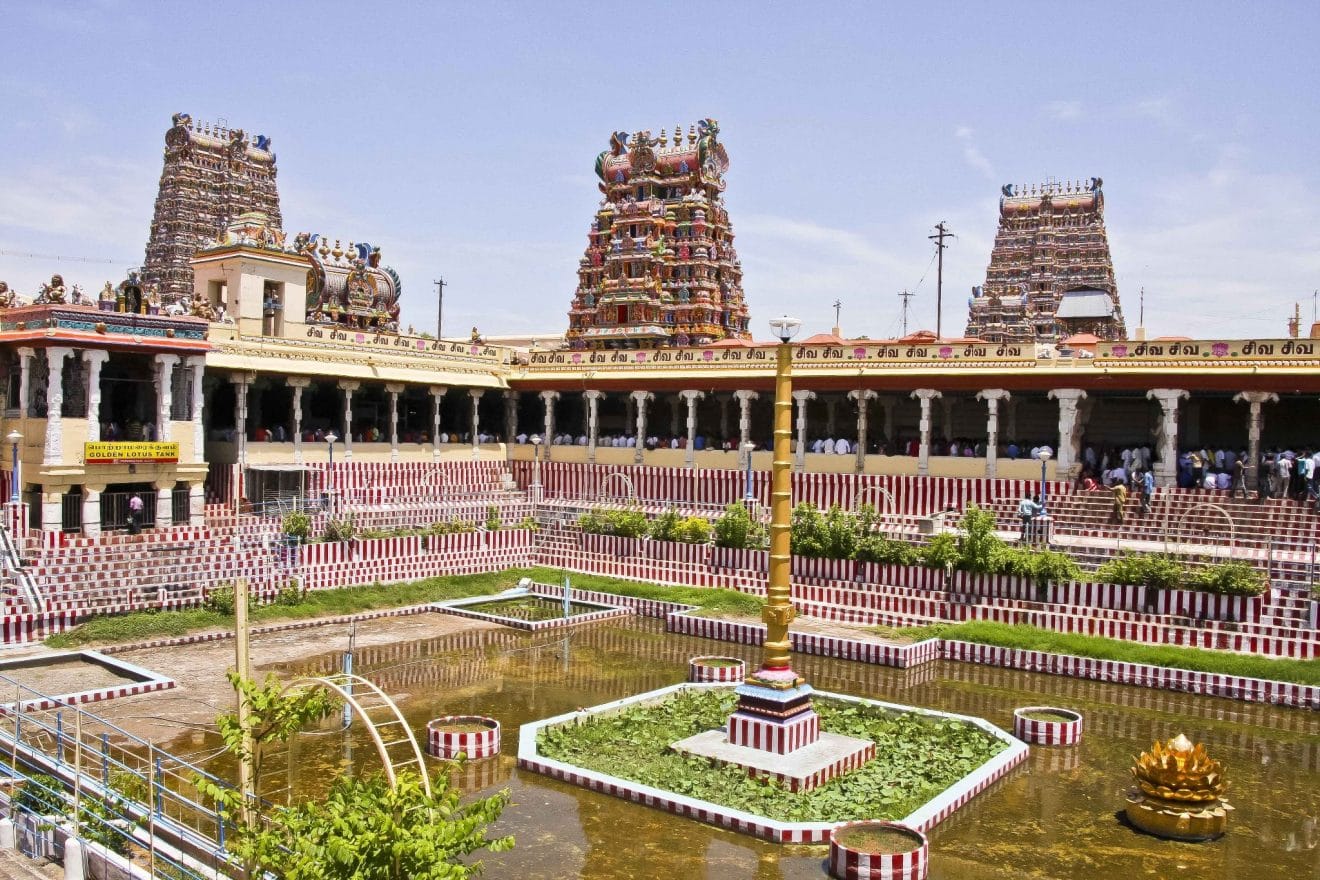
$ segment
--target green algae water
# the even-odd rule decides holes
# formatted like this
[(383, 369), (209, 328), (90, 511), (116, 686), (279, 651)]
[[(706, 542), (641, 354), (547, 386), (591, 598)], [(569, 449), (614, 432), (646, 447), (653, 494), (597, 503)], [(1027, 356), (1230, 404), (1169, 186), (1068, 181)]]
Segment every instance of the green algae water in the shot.
[[(945, 662), (905, 671), (801, 655), (794, 663), (816, 688), (980, 716), (1011, 732), (1014, 708), (1047, 705), (1079, 710), (1085, 718), (1083, 741), (1076, 747), (1033, 747), (1027, 762), (931, 832), (931, 877), (935, 880), (1136, 880), (1140, 878), (1320, 879), (1320, 713), (1268, 708), (1240, 702)], [(520, 724), (684, 681), (690, 656), (717, 653), (757, 662), (757, 649), (665, 633), (660, 621), (640, 620), (597, 624), (553, 636), (502, 630), (477, 631), (359, 650), (354, 668), (396, 699), (422, 742), (426, 721), (446, 714), (492, 715), (503, 723), (502, 756), (469, 764), (458, 778), (467, 792), (510, 788), (513, 800), (493, 832), (517, 836), (516, 849), (484, 858), (490, 878), (683, 878), (783, 880), (824, 877), (825, 847), (781, 847), (571, 786), (514, 767)], [(1131, 830), (1117, 819), (1130, 783), (1129, 769), (1136, 754), (1180, 732), (1200, 742), (1225, 766), (1233, 812), (1226, 837), (1204, 845), (1162, 841)], [(296, 797), (316, 795), (340, 769), (376, 770), (376, 757), (361, 729), (301, 736), (272, 773), (271, 794), (287, 786)], [(298, 673), (330, 673), (340, 668), (340, 652), (334, 651), (294, 664), (267, 668)], [(166, 747), (181, 754), (212, 749), (219, 740), (183, 738)], [(325, 628), (325, 645), (346, 645), (346, 634)], [(233, 767), (221, 760), (212, 768), (233, 779)]]

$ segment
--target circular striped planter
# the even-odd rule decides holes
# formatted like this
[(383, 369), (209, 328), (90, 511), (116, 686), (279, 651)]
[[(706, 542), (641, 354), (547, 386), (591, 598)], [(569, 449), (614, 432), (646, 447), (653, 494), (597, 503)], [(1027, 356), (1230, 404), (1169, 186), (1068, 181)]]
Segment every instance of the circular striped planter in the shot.
[[(1082, 736), (1083, 719), (1080, 713), (1071, 710), (1054, 707), (1035, 706), (1018, 708), (1014, 713), (1013, 733), (1018, 738), (1028, 743), (1040, 745), (1073, 745), (1079, 742)], [(1046, 713), (1057, 717), (1052, 719), (1030, 718), (1027, 713), (1035, 714)]]
[(690, 658), (688, 682), (743, 682), (745, 673), (745, 662), (737, 658), (718, 656), (699, 656)]
[(427, 748), (430, 755), (446, 759), (455, 759), (460, 753), (473, 760), (498, 755), (500, 750), (500, 724), (496, 719), (484, 716), (464, 715), (454, 715), (435, 719), (427, 723)]
[[(929, 843), (925, 834), (897, 823), (878, 821), (859, 821), (838, 825), (831, 833), (828, 869), (830, 876), (839, 880), (926, 880), (929, 860)], [(873, 851), (875, 837), (888, 838), (899, 846), (885, 848), (903, 850), (880, 852)], [(911, 844), (911, 849), (901, 849), (902, 838), (907, 838)]]

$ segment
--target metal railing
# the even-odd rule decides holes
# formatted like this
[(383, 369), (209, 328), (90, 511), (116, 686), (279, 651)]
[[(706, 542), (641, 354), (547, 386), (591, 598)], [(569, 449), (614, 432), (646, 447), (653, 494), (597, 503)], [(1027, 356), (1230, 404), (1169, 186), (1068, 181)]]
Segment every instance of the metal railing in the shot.
[(83, 505), (83, 497), (81, 493), (74, 494), (70, 493), (61, 496), (61, 531), (65, 533), (78, 533), (82, 531)]
[(139, 518), (139, 526), (144, 529), (154, 527), (156, 523), (156, 495), (153, 491), (127, 492), (103, 492), (100, 497), (101, 525), (103, 531), (109, 531), (128, 528), (131, 510), (130, 505), (132, 497), (137, 496), (142, 500), (142, 508)]

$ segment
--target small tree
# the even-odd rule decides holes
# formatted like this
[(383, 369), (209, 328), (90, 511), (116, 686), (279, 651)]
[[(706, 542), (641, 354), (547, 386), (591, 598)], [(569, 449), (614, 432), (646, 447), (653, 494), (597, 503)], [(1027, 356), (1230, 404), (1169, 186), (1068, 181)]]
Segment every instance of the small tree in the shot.
[(723, 548), (748, 549), (760, 547), (763, 539), (762, 528), (752, 518), (745, 505), (740, 502), (735, 502), (728, 505), (722, 515), (715, 521), (713, 529), (715, 546)]
[(967, 507), (960, 522), (959, 554), (962, 567), (969, 571), (981, 573), (990, 573), (995, 571), (998, 558), (1005, 546), (995, 533), (996, 519), (992, 511), (982, 509), (973, 504)]
[(825, 555), (828, 539), (825, 520), (818, 508), (807, 502), (801, 502), (793, 508), (791, 519), (791, 541), (792, 553), (797, 556), (813, 558), (819, 558)]
[(283, 520), (283, 533), (289, 537), (304, 541), (309, 537), (311, 528), (311, 517), (305, 513), (296, 510), (286, 515)]
[(675, 509), (671, 507), (665, 510), (650, 522), (649, 534), (652, 539), (660, 541), (672, 541), (679, 540), (677, 536), (681, 522), (681, 518)]
[(486, 510), (486, 514), (485, 527), (487, 531), (498, 531), (502, 527), (502, 523), (499, 506), (493, 505), (489, 505)]

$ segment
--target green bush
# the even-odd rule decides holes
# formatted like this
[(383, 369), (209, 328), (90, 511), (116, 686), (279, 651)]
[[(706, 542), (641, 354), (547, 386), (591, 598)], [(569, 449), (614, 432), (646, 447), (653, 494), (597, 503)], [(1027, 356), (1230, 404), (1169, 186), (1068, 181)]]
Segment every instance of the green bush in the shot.
[(832, 505), (824, 517), (825, 538), (824, 557), (834, 559), (849, 559), (853, 558), (858, 538), (858, 526), (856, 518), (851, 514), (844, 511), (837, 505)]
[(283, 531), (285, 535), (305, 540), (309, 537), (311, 528), (311, 517), (305, 513), (295, 511), (285, 516), (283, 522)]
[(232, 584), (226, 582), (218, 585), (205, 593), (203, 603), (204, 607), (208, 610), (226, 616), (234, 616), (236, 604), (235, 590)]
[(802, 557), (819, 558), (824, 556), (828, 540), (825, 520), (818, 508), (806, 502), (801, 502), (793, 508), (791, 518), (791, 545), (793, 555)]
[(579, 526), (584, 532), (632, 538), (642, 537), (647, 534), (649, 525), (645, 514), (640, 508), (629, 508), (617, 510), (599, 508), (591, 511), (579, 518)]
[(65, 816), (71, 811), (63, 796), (64, 784), (61, 780), (47, 774), (35, 773), (26, 778), (18, 787), (15, 796), (14, 805), (39, 816)]
[(959, 547), (960, 567), (968, 571), (982, 573), (993, 573), (997, 571), (1000, 556), (1005, 546), (995, 533), (996, 521), (992, 511), (982, 509), (974, 504), (968, 506), (960, 521)]
[(1148, 586), (1157, 589), (1171, 589), (1179, 587), (1183, 580), (1183, 565), (1169, 554), (1124, 554), (1101, 565), (1097, 572), (1097, 580), (1107, 583)]
[(875, 507), (867, 502), (857, 506), (854, 512), (854, 518), (858, 534), (862, 536), (869, 535), (876, 531), (880, 521), (878, 513)]
[(518, 522), (514, 528), (532, 531), (539, 531), (539, 524), (533, 515), (529, 514)]
[(717, 547), (737, 549), (757, 549), (763, 546), (765, 538), (764, 531), (760, 524), (753, 519), (744, 504), (740, 502), (735, 502), (728, 505), (723, 513), (715, 522), (713, 528), (714, 543)]
[(339, 542), (348, 541), (354, 538), (356, 533), (355, 523), (351, 517), (339, 519), (331, 519), (327, 521), (323, 537), (325, 542)]
[(956, 568), (961, 563), (957, 537), (949, 533), (942, 533), (933, 536), (927, 545), (919, 551), (920, 563), (926, 567), (939, 569)]
[(682, 520), (676, 531), (676, 539), (684, 543), (693, 544), (704, 544), (710, 541), (711, 527), (709, 521), (702, 517), (692, 516)]
[(495, 505), (489, 505), (486, 510), (485, 527), (487, 531), (498, 531), (502, 526), (502, 522), (499, 507)]
[(916, 565), (919, 557), (918, 550), (906, 542), (889, 539), (882, 535), (867, 534), (859, 538), (854, 553), (854, 559), (860, 562), (894, 565)]
[(660, 541), (676, 541), (682, 519), (674, 508), (668, 508), (652, 520), (649, 527), (649, 535), (652, 539)]
[(307, 595), (296, 578), (291, 578), (280, 587), (275, 598), (275, 604), (287, 607), (297, 606), (303, 602)]
[(1219, 594), (1237, 596), (1259, 596), (1266, 590), (1266, 580), (1263, 574), (1258, 571), (1248, 563), (1241, 561), (1232, 561), (1189, 572), (1184, 582), (1188, 588)]
[(1050, 582), (1058, 583), (1081, 579), (1083, 576), (1080, 567), (1072, 557), (1064, 552), (1041, 550), (1029, 552), (1030, 562), (1030, 576), (1039, 584)]

